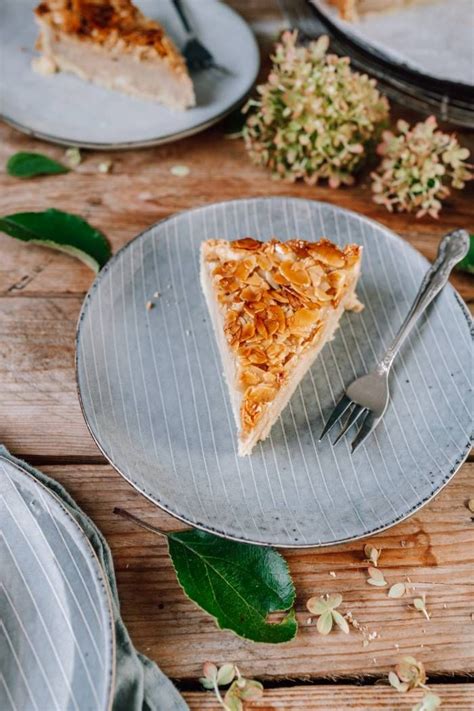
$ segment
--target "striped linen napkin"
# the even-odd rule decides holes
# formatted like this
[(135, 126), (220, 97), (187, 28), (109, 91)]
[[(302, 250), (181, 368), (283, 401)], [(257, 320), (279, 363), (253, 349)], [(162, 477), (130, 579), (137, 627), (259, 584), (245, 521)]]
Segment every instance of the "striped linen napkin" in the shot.
[(9, 453), (6, 448), (0, 445), (0, 454), (12, 462), (21, 466), (59, 498), (64, 506), (81, 527), (89, 540), (106, 574), (110, 587), (115, 625), (116, 649), (115, 687), (112, 711), (187, 711), (189, 708), (175, 687), (154, 662), (138, 652), (133, 645), (128, 632), (121, 618), (113, 561), (111, 552), (102, 534), (93, 522), (78, 506), (62, 485)]

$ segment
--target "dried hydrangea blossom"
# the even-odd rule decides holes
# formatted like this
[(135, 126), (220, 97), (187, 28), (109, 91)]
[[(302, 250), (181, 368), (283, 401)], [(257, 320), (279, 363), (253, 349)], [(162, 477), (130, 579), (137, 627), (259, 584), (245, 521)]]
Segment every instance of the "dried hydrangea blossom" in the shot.
[(249, 114), (243, 132), (246, 147), (252, 160), (257, 164), (269, 167), (275, 176), (294, 181), (301, 178), (313, 186), (322, 178), (327, 178), (331, 187), (353, 183), (353, 173), (361, 166), (371, 141), (377, 140), (382, 126), (388, 116), (388, 102), (378, 91), (374, 80), (351, 70), (349, 58), (326, 54), (329, 42), (326, 35), (305, 46), (297, 46), (297, 31), (283, 33), (273, 56), (273, 67), (266, 83), (257, 87), (259, 98), (250, 100), (243, 110)]
[(439, 130), (434, 115), (422, 122), (418, 122), (412, 129), (404, 120), (397, 121), (397, 133), (384, 131), (381, 142), (377, 149), (378, 154), (382, 156), (382, 160), (376, 171), (371, 174), (374, 202), (384, 205), (390, 211), (416, 211), (417, 218), (429, 214), (436, 219), (442, 206), (442, 202), (450, 193), (449, 185), (457, 189), (462, 189), (466, 181), (473, 178), (466, 161), (469, 156), (469, 150), (460, 146), (455, 135), (446, 134)]

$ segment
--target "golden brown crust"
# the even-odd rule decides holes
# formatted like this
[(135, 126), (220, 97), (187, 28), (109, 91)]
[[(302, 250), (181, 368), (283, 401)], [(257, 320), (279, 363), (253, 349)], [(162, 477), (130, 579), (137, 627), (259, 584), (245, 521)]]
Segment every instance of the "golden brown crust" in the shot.
[(329, 0), (330, 3), (338, 8), (340, 16), (344, 19), (348, 20), (352, 20), (356, 19), (357, 15), (357, 0)]
[(240, 415), (242, 434), (249, 434), (263, 414), (263, 405), (272, 401), (292, 370), (297, 357), (313, 344), (329, 313), (337, 307), (353, 276), (354, 268), (361, 258), (361, 247), (349, 244), (343, 250), (324, 238), (316, 243), (300, 240), (260, 242), (251, 238), (245, 238), (232, 242), (211, 239), (203, 244), (203, 259), (208, 265), (214, 291), (224, 317), (224, 329), (227, 342), (236, 359), (237, 367), (237, 387), (242, 395)]
[(164, 58), (177, 70), (187, 73), (184, 61), (180, 54), (159, 23), (146, 17), (128, 0), (46, 0), (35, 8), (36, 17), (42, 22), (46, 22), (59, 31), (75, 36), (78, 40), (88, 40), (109, 48), (116, 47), (123, 51), (131, 51), (138, 55), (141, 59), (156, 56)]

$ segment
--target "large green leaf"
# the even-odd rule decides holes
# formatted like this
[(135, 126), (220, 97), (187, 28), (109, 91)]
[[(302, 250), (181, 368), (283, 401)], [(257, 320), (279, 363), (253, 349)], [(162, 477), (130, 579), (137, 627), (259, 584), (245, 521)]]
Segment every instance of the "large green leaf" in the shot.
[(268, 623), (268, 613), (288, 610), (294, 603), (295, 591), (286, 561), (278, 552), (270, 548), (262, 547), (225, 540), (214, 535), (196, 530), (187, 531), (168, 534), (169, 552), (180, 584), (190, 599), (215, 618), (219, 628), (231, 630), (240, 636), (257, 642), (278, 643), (290, 641), (297, 633), (297, 622), (293, 609), (279, 623)]
[(456, 269), (458, 270), (467, 272), (474, 275), (474, 234), (470, 234), (470, 247), (467, 255), (456, 265)]
[(75, 215), (51, 208), (43, 212), (26, 212), (0, 217), (0, 230), (17, 239), (63, 251), (81, 260), (96, 272), (110, 259), (110, 247), (104, 235), (82, 218)]
[(48, 157), (38, 153), (28, 152), (18, 152), (9, 158), (6, 166), (8, 174), (14, 177), (23, 179), (30, 178), (42, 175), (48, 175), (61, 174), (69, 172), (69, 168), (54, 160)]

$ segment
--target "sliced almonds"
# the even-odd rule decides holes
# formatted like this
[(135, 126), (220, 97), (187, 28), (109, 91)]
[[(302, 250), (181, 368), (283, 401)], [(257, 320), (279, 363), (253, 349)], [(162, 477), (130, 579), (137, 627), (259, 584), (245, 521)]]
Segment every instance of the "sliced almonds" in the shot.
[[(317, 243), (294, 239), (283, 242), (274, 239), (263, 243), (248, 236), (236, 241), (210, 240), (204, 243), (203, 257), (208, 266), (213, 286), (224, 316), (224, 329), (226, 340), (237, 359), (237, 382), (242, 396), (240, 414), (243, 434), (250, 432), (262, 417), (267, 403), (272, 401), (289, 376), (298, 357), (316, 341), (330, 311), (338, 305), (349, 282), (351, 270), (360, 258), (360, 249), (354, 245), (348, 245), (342, 250), (324, 238)], [(265, 387), (255, 387), (260, 383), (265, 383)]]
[(474, 513), (474, 498), (471, 498), (467, 503), (467, 507), (471, 513)]

